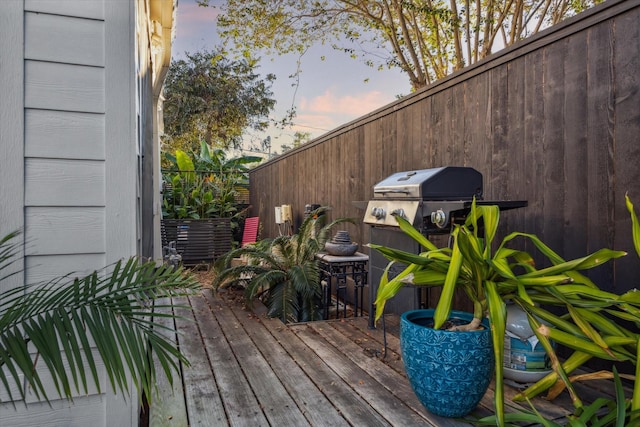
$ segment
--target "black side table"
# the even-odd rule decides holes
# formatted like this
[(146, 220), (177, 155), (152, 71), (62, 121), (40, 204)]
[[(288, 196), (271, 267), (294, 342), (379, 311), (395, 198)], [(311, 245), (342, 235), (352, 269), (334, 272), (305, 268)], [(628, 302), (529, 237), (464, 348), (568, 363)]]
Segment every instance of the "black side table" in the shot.
[(321, 279), (327, 283), (324, 289), (324, 309), (325, 319), (328, 318), (329, 310), (331, 303), (332, 290), (335, 289), (336, 295), (336, 318), (339, 318), (339, 304), (341, 296), (344, 303), (343, 317), (346, 318), (347, 282), (350, 277), (354, 283), (354, 317), (363, 315), (363, 292), (364, 288), (367, 284), (368, 276), (367, 266), (369, 259), (368, 255), (358, 252), (350, 256), (336, 256), (322, 252), (315, 255), (319, 262)]

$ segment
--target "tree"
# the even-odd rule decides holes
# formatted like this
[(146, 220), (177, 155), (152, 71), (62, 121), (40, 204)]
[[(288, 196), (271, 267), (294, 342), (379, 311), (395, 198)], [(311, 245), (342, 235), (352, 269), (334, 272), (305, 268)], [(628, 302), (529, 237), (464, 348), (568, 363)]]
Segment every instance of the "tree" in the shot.
[[(261, 51), (280, 54), (295, 53), (302, 55), (314, 43), (331, 43), (334, 48), (345, 52), (354, 58), (362, 57), (368, 65), (376, 67), (398, 67), (407, 74), (414, 90), (423, 87), (465, 66), (476, 62), (499, 48), (505, 47), (598, 3), (603, 0), (304, 0), (227, 0), (217, 22), (223, 38), (245, 56)], [(200, 5), (207, 6), (211, 0), (199, 0)]]
[(287, 145), (282, 145), (281, 148), (283, 153), (293, 149), (297, 148), (311, 140), (311, 132), (306, 132), (296, 131), (294, 134), (294, 138), (293, 142), (291, 146)]
[(311, 133), (309, 132), (296, 131), (294, 134), (293, 148), (297, 148), (311, 140)]
[(256, 72), (257, 61), (247, 59), (232, 61), (225, 58), (221, 53), (213, 51), (203, 51), (192, 54), (186, 53), (187, 60), (172, 61), (165, 84), (164, 120), (165, 142), (173, 149), (180, 148), (187, 152), (199, 152), (201, 140), (213, 147), (226, 148), (240, 146), (245, 132), (250, 129), (258, 131), (265, 130), (269, 124), (269, 115), (275, 105), (271, 88), (275, 75), (269, 74), (262, 79)]

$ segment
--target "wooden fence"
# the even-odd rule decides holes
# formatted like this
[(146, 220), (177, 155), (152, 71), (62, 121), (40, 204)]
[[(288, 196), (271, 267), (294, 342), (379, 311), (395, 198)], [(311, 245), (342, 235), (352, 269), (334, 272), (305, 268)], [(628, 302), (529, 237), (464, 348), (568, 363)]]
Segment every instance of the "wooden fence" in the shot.
[(367, 243), (369, 227), (362, 223), (364, 202), (373, 197), (373, 185), (394, 172), (451, 165), (474, 167), (484, 175), (484, 199), (528, 200), (528, 208), (503, 213), (500, 232), (521, 231), (535, 233), (566, 259), (579, 257), (603, 247), (629, 251), (629, 256), (590, 273), (592, 278), (605, 287), (618, 292), (636, 287), (640, 280), (640, 262), (633, 249), (629, 216), (623, 199), (627, 191), (640, 209), (640, 0), (610, 0), (415, 93), (343, 126), (255, 169), (250, 173), (252, 214), (260, 216), (263, 227), (262, 238), (278, 235), (273, 206), (291, 203), (298, 225), (301, 220), (305, 204), (331, 205), (333, 217), (355, 217), (361, 222), (349, 228), (355, 242)]

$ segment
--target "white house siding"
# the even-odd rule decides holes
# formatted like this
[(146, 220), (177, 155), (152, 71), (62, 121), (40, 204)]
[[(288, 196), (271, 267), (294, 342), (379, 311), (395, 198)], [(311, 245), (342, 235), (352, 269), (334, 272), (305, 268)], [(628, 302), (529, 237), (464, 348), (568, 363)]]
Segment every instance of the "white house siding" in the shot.
[[(22, 142), (24, 137), (24, 87), (21, 83), (24, 75), (23, 47), (24, 43), (23, 18), (23, 7), (22, 2), (16, 1), (0, 2), (0, 150), (1, 154), (0, 159), (0, 230), (4, 235), (12, 231), (22, 229), (24, 225), (23, 205), (24, 195), (24, 146)], [(22, 276), (23, 263), (20, 257), (13, 266), (15, 274), (10, 279), (3, 281), (0, 291), (22, 283)]]
[[(152, 149), (157, 117), (148, 112), (157, 110), (158, 78), (149, 84), (151, 69), (151, 10), (169, 12), (169, 19), (158, 19), (172, 31), (174, 0), (1, 0), (0, 8), (0, 145), (3, 155), (0, 161), (0, 231), (3, 235), (15, 229), (24, 229), (25, 255), (15, 266), (24, 268), (24, 272), (15, 276), (12, 284), (37, 282), (71, 272), (87, 272), (139, 253), (141, 242), (141, 223), (142, 153), (146, 152), (157, 159), (157, 152)], [(103, 392), (111, 387), (101, 371), (103, 394), (91, 389), (88, 395), (77, 396), (72, 403), (62, 399), (42, 404), (29, 395), (26, 402), (0, 403), (0, 422), (1, 426), (134, 426), (138, 419), (138, 397), (132, 384), (130, 395), (125, 398)], [(171, 39), (164, 41), (164, 60), (168, 57)], [(158, 171), (155, 162), (146, 170), (148, 175)], [(8, 396), (0, 390), (0, 400), (6, 402)], [(52, 387), (50, 397), (57, 396)]]
[(25, 194), (24, 198), (25, 212), (26, 265), (33, 268), (25, 270), (28, 283), (53, 277), (60, 272), (86, 272), (101, 268), (107, 263), (106, 249), (106, 119), (105, 108), (107, 95), (105, 76), (106, 25), (104, 1), (35, 1), (25, 0), (24, 20)]

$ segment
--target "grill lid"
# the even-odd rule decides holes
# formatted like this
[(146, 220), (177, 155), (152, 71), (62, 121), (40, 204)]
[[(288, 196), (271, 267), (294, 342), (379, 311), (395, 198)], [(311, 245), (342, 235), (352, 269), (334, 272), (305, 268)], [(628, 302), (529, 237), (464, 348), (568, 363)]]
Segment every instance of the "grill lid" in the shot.
[(472, 200), (474, 196), (478, 199), (482, 198), (483, 189), (482, 174), (473, 168), (448, 166), (437, 168), (400, 172), (393, 174), (375, 185), (373, 189), (375, 199), (406, 199), (429, 200)]

